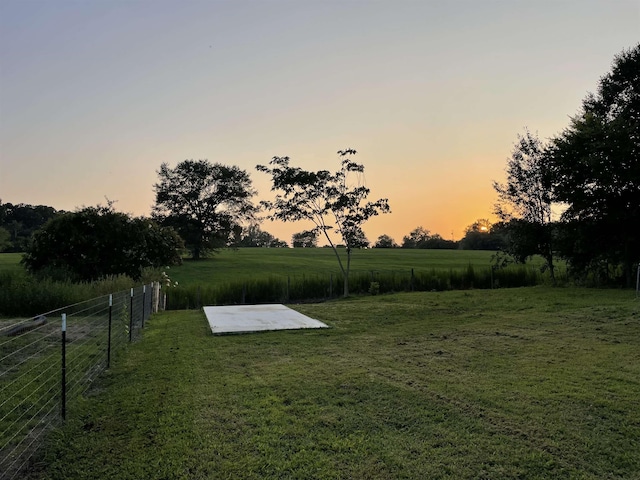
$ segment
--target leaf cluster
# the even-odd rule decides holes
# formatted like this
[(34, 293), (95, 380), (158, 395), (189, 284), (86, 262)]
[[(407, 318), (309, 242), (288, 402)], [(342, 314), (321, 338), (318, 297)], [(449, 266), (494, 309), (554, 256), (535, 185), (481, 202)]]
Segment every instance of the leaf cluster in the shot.
[[(272, 191), (278, 192), (274, 200), (261, 202), (262, 207), (270, 212), (267, 217), (272, 220), (288, 221), (308, 220), (312, 222), (318, 232), (323, 234), (333, 246), (329, 231), (336, 229), (347, 249), (358, 248), (366, 239), (362, 230), (363, 224), (373, 216), (391, 211), (386, 198), (366, 202), (370, 190), (360, 181), (365, 167), (350, 158), (357, 153), (353, 148), (338, 151), (341, 160), (339, 169), (332, 173), (327, 170), (307, 171), (300, 168), (291, 166), (289, 157), (273, 157), (268, 166), (258, 165), (257, 170), (270, 175), (272, 180)], [(351, 183), (355, 175), (357, 183)]]
[(114, 211), (110, 203), (108, 206), (87, 207), (75, 212), (68, 212), (53, 218), (41, 229), (35, 233), (23, 259), (23, 263), (30, 272), (43, 274), (61, 279), (80, 281), (98, 280), (108, 276), (123, 274), (137, 280), (145, 268), (178, 264), (181, 262), (180, 251), (183, 246), (182, 241), (174, 229), (162, 227), (152, 220), (140, 217), (134, 218), (127, 214)]
[(159, 182), (154, 185), (156, 200), (153, 210), (153, 216), (163, 224), (174, 227), (181, 235), (195, 259), (210, 250), (226, 245), (233, 229), (243, 221), (253, 219), (256, 210), (251, 198), (256, 194), (248, 173), (236, 166), (229, 166), (204, 160), (185, 160), (172, 169), (166, 162), (162, 164), (158, 172)]
[[(640, 257), (640, 238), (637, 224), (640, 217), (640, 44), (614, 57), (611, 71), (601, 78), (596, 92), (587, 95), (578, 114), (572, 118), (568, 127), (546, 144), (527, 131), (518, 140), (507, 166), (507, 183), (493, 183), (499, 199), (494, 211), (507, 226), (515, 252), (527, 251), (543, 255), (552, 269), (552, 256), (557, 254), (566, 259), (573, 271), (582, 274), (621, 266), (627, 286), (631, 284), (633, 267)], [(552, 213), (555, 204), (563, 210), (558, 222)]]
[(518, 140), (508, 161), (506, 170), (507, 178), (506, 184), (494, 182), (493, 186), (498, 194), (498, 201), (495, 206), (494, 212), (501, 220), (506, 222), (515, 218), (542, 225), (549, 223), (551, 219), (553, 201), (551, 187), (551, 180), (547, 166), (548, 146), (535, 135), (525, 129), (524, 135), (519, 135)]

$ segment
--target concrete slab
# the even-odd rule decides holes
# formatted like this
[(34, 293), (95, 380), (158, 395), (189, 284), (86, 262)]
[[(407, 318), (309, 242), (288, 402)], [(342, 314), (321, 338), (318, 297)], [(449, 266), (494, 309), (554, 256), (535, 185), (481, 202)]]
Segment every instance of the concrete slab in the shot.
[(320, 328), (329, 328), (326, 324), (306, 316), (283, 305), (275, 304), (267, 304), (263, 305), (210, 306), (203, 307), (203, 309), (213, 334), (242, 333), (277, 330)]

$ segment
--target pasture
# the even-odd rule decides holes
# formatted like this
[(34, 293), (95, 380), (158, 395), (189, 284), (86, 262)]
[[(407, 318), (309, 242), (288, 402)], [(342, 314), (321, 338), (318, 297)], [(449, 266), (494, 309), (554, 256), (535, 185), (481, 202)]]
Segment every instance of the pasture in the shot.
[[(235, 250), (223, 250), (207, 259), (200, 261), (185, 260), (182, 266), (172, 267), (167, 271), (172, 281), (178, 281), (179, 285), (188, 286), (233, 281), (253, 280), (275, 276), (320, 276), (339, 275), (339, 266), (333, 250), (329, 248), (289, 248), (285, 249), (273, 248), (243, 248)], [(360, 274), (400, 272), (407, 273), (412, 269), (421, 270), (464, 270), (470, 265), (477, 268), (490, 268), (491, 258), (495, 252), (487, 251), (455, 250), (399, 249), (363, 249), (352, 252), (352, 271), (354, 275)], [(536, 258), (529, 265), (535, 268), (541, 266), (541, 260)], [(338, 249), (344, 261), (346, 257), (344, 250)]]
[[(168, 277), (164, 283), (168, 309), (187, 309), (207, 305), (304, 302), (335, 298), (341, 296), (343, 279), (333, 251), (329, 248), (291, 249), (244, 248), (223, 250), (210, 258), (199, 261), (185, 260), (182, 265), (164, 269)], [(549, 282), (548, 274), (540, 272), (541, 259), (535, 258), (525, 265), (512, 265), (504, 269), (495, 269), (491, 267), (493, 251), (366, 249), (354, 251), (349, 281), (351, 294), (385, 293), (407, 291), (421, 291), (530, 286)], [(30, 316), (100, 295), (129, 288), (134, 282), (122, 276), (96, 282), (77, 284), (40, 279), (27, 275), (20, 265), (21, 254), (0, 254), (0, 316)], [(148, 270), (142, 275), (145, 283), (162, 278), (160, 270)], [(557, 276), (566, 282), (566, 274), (559, 271)]]
[(329, 330), (272, 332), (252, 335), (212, 336), (202, 311), (163, 312), (151, 318), (144, 331), (143, 341), (133, 344), (126, 355), (97, 382), (87, 398), (70, 405), (67, 425), (54, 433), (30, 478), (55, 479), (203, 479), (226, 478), (261, 479), (416, 479), (477, 479), (640, 478), (640, 307), (632, 291), (535, 287), (511, 289), (400, 293), (294, 306), (298, 311), (331, 325)]
[[(291, 249), (246, 248), (235, 250), (224, 250), (211, 258), (199, 261), (185, 260), (183, 265), (166, 270), (172, 286), (166, 290), (168, 309), (185, 309), (208, 305), (256, 303), (286, 303), (335, 298), (341, 296), (343, 278), (333, 251), (329, 248)], [(549, 276), (540, 272), (541, 259), (536, 258), (525, 265), (512, 265), (504, 269), (495, 270), (491, 266), (494, 252), (482, 251), (442, 250), (367, 249), (354, 251), (349, 282), (351, 294), (357, 294), (382, 293), (409, 291), (453, 290), (460, 289), (529, 286), (547, 282)]]

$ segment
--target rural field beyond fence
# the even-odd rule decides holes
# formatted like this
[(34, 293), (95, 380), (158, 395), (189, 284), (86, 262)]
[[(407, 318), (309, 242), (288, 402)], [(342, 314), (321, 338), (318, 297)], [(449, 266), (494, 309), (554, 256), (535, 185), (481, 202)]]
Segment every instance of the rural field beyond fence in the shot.
[[(342, 296), (344, 276), (338, 273), (311, 273), (257, 275), (253, 278), (230, 278), (224, 281), (171, 287), (165, 291), (166, 309), (177, 310), (199, 308), (205, 305), (249, 304), (264, 303), (291, 303), (328, 300)], [(440, 291), (478, 289), (509, 288), (541, 285), (545, 280), (539, 269), (530, 265), (513, 265), (505, 269), (498, 269), (469, 265), (465, 268), (449, 269), (414, 269), (394, 270), (374, 269), (366, 271), (361, 270), (352, 272), (349, 277), (349, 292), (354, 295), (391, 293), (421, 291)]]

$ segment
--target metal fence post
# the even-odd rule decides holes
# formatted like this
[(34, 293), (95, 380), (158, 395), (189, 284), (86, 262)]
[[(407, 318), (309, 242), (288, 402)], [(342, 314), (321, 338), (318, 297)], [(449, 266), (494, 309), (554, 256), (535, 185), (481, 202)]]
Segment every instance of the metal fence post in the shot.
[(142, 317), (141, 328), (144, 328), (145, 318), (145, 311), (146, 291), (146, 285), (143, 285), (142, 304)]
[(151, 313), (158, 313), (159, 309), (159, 293), (158, 282), (153, 281), (151, 285), (152, 287), (152, 308)]
[(108, 333), (107, 356), (107, 368), (110, 368), (111, 352), (111, 346), (112, 324), (112, 314), (113, 300), (113, 296), (111, 293), (109, 296), (109, 306), (108, 329)]
[(129, 342), (133, 341), (132, 340), (133, 326), (133, 306), (134, 288), (130, 288), (130, 309), (129, 330)]
[(66, 313), (62, 313), (62, 320), (61, 337), (62, 341), (61, 352), (61, 414), (63, 421), (66, 420), (66, 327), (67, 329), (66, 320)]

